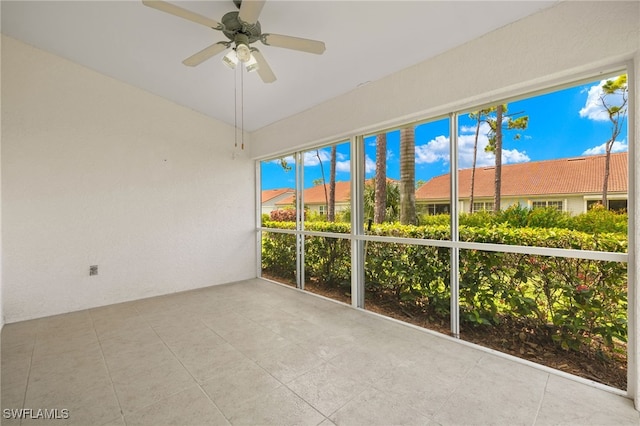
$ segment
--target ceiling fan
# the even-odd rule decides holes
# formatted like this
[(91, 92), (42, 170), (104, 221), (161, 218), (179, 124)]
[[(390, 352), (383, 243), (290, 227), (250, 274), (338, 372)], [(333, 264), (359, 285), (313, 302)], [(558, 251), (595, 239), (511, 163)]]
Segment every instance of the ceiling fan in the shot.
[(322, 54), (325, 50), (324, 42), (290, 36), (267, 33), (262, 33), (258, 18), (266, 0), (233, 0), (239, 11), (232, 11), (225, 14), (219, 22), (164, 1), (150, 0), (143, 0), (142, 4), (222, 32), (229, 40), (215, 43), (187, 58), (182, 63), (188, 66), (196, 66), (231, 47), (233, 49), (225, 55), (222, 61), (233, 69), (239, 61), (246, 66), (248, 72), (257, 71), (263, 82), (270, 83), (276, 80), (275, 75), (259, 50), (250, 45), (258, 41), (265, 45), (290, 49), (317, 54)]

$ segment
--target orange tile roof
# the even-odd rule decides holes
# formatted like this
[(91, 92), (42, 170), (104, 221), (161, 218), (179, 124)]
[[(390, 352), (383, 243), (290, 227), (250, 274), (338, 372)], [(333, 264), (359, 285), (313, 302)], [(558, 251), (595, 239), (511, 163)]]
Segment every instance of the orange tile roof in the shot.
[[(305, 204), (326, 204), (324, 188), (326, 185), (326, 193), (328, 198), (329, 188), (329, 184), (324, 185), (318, 185), (304, 190), (304, 194), (303, 195)], [(335, 198), (336, 202), (347, 202), (350, 198), (350, 181), (337, 181), (335, 187)], [(292, 205), (294, 202), (294, 197), (292, 196), (284, 199), (276, 203), (278, 205)]]
[[(317, 185), (313, 187), (305, 189), (303, 195), (305, 204), (321, 204), (323, 205), (327, 203), (325, 196), (324, 187), (326, 185)], [(335, 189), (335, 201), (338, 203), (345, 203), (350, 201), (350, 181), (337, 181)], [(294, 204), (294, 196), (292, 195), (276, 203), (276, 205), (285, 206)], [(399, 183), (395, 179), (387, 178), (387, 183)], [(374, 184), (374, 179), (368, 179), (365, 184)], [(326, 184), (327, 196), (328, 198), (329, 188), (329, 184)]]
[[(602, 191), (604, 173), (605, 155), (581, 157), (503, 165), (502, 172), (501, 195), (508, 196), (597, 193)], [(613, 192), (626, 192), (628, 187), (628, 156), (626, 152), (622, 153), (611, 154), (610, 173), (608, 191)], [(446, 199), (450, 197), (449, 174), (434, 177), (416, 191), (416, 200)], [(478, 167), (475, 174), (474, 197), (493, 197), (495, 176), (494, 167)], [(460, 198), (466, 198), (470, 196), (471, 175), (472, 169), (464, 169), (459, 171), (458, 180)]]
[(281, 189), (277, 189), (263, 190), (261, 194), (261, 202), (263, 203), (277, 197), (286, 193), (290, 193), (293, 194), (294, 190), (290, 188), (279, 188)]

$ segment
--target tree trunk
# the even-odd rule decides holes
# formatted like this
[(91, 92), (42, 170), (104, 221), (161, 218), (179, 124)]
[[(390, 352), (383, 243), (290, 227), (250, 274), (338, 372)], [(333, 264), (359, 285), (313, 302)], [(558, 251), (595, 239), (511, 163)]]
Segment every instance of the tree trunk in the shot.
[(401, 129), (400, 137), (400, 220), (401, 224), (416, 224), (415, 191), (415, 137), (414, 128), (412, 126)]
[(319, 155), (319, 150), (316, 150), (316, 155), (318, 159), (321, 172), (323, 189), (324, 189), (325, 200), (327, 211), (329, 202), (328, 198), (327, 187), (324, 171), (323, 165), (320, 154)]
[(475, 174), (476, 170), (477, 157), (478, 141), (481, 122), (481, 112), (478, 112), (476, 132), (475, 133), (474, 148), (473, 152), (472, 169), (471, 178), (470, 197), (469, 202), (470, 204), (469, 209), (469, 213), (473, 213), (474, 195)]
[(503, 109), (503, 105), (498, 105), (496, 108), (496, 119), (495, 142), (495, 181), (494, 204), (494, 212), (499, 212), (501, 208), (501, 179), (502, 157), (502, 127)]
[(610, 157), (611, 149), (613, 145), (613, 140), (606, 143), (605, 167), (604, 171), (603, 186), (602, 197), (601, 201), (602, 205), (605, 209), (608, 209), (608, 183), (610, 172)]
[(328, 201), (327, 220), (330, 222), (335, 222), (335, 198), (336, 176), (337, 147), (334, 144), (331, 148), (330, 167), (330, 175), (329, 190)]
[(376, 161), (375, 184), (375, 193), (374, 197), (375, 201), (374, 216), (374, 223), (379, 224), (383, 223), (385, 221), (386, 211), (387, 188), (386, 181), (386, 158), (387, 152), (386, 133), (381, 133), (376, 136)]

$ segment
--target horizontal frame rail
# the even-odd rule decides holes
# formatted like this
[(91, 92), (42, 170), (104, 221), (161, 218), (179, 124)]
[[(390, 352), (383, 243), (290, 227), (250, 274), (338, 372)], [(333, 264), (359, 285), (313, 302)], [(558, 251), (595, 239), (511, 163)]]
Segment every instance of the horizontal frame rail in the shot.
[(339, 233), (329, 233), (310, 231), (299, 231), (287, 229), (260, 227), (258, 231), (310, 236), (315, 236), (342, 239), (402, 244), (464, 249), (471, 250), (525, 254), (569, 258), (627, 263), (629, 258), (628, 253), (608, 252), (533, 246), (525, 246), (475, 242), (455, 242), (447, 240), (420, 239), (369, 235), (358, 235)]

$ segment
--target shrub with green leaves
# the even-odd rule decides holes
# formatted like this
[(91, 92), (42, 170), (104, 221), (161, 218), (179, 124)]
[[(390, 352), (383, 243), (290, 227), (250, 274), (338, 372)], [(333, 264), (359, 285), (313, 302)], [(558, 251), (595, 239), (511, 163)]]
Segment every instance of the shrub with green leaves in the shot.
[(585, 213), (573, 217), (570, 224), (571, 229), (591, 233), (622, 233), (627, 234), (628, 230), (628, 213), (618, 213), (605, 209), (602, 205), (598, 204)]

